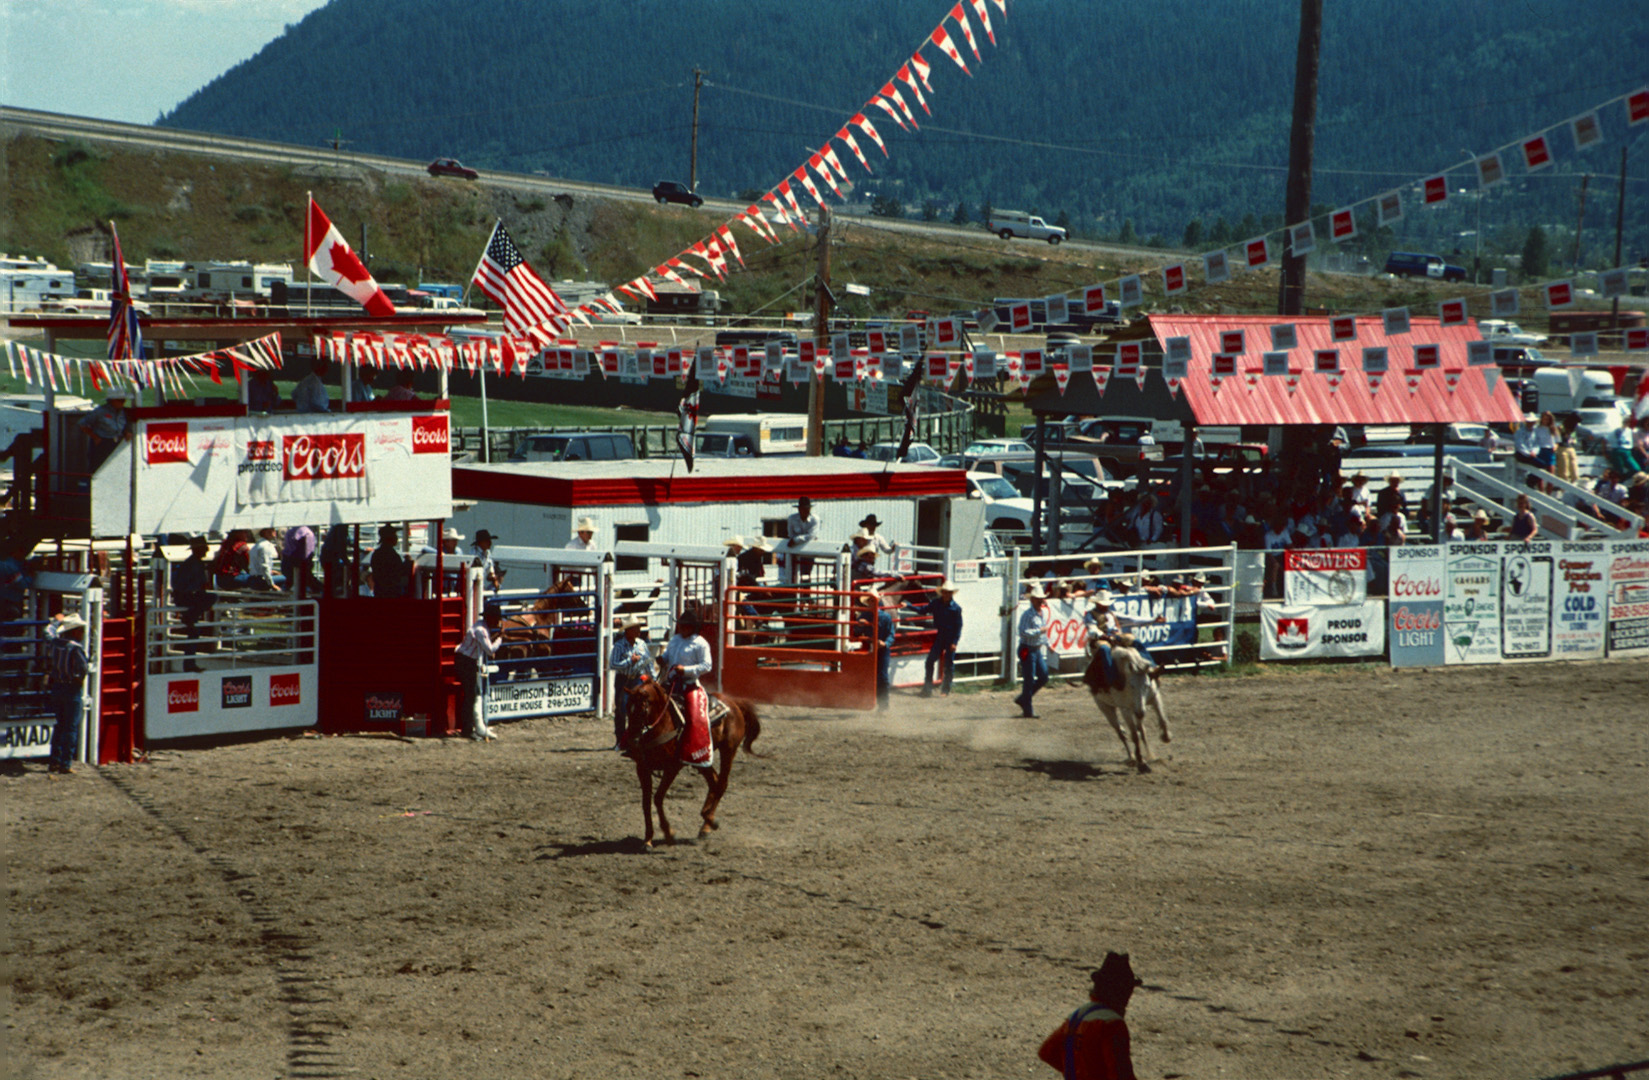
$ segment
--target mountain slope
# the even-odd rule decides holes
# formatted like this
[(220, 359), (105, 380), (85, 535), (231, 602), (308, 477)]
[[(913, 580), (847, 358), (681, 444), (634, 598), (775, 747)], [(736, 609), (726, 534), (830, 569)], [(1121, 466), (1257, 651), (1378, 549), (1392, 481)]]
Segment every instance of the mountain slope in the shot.
[[(585, 0), (334, 0), (180, 105), (163, 124), (316, 144), (340, 132), (352, 147), (414, 157), (453, 153), (472, 164), (643, 186), (661, 177), (687, 179), (693, 68), (704, 69), (699, 159), (700, 189), (717, 195), (770, 187), (826, 140), (903, 61), (944, 13), (944, 4), (817, 0), (805, 4), (712, 0), (693, 5)], [(1188, 221), (1274, 217), (1282, 203), (1297, 18), (1295, 5), (1277, 0), (1098, 2), (1091, 0), (1015, 0), (1006, 19), (991, 5), (999, 48), (984, 42), (971, 79), (931, 48), (934, 114), (917, 133), (880, 122), (892, 159), (869, 147), (874, 177), (852, 164), (861, 196), (889, 194), (913, 209), (931, 201), (947, 220), (959, 201), (972, 217), (981, 202), (1068, 215), (1079, 232), (1113, 234), (1128, 220), (1142, 237), (1156, 233), (1176, 242)], [(1649, 7), (1636, 0), (1492, 2), (1488, 0), (1335, 0), (1325, 14), (1315, 201), (1338, 204), (1444, 167), (1642, 84), (1649, 54)], [(1604, 143), (1554, 172), (1504, 187), (1484, 209), (1484, 233), (1573, 221), (1575, 172), (1614, 172), (1618, 124)], [(1460, 231), (1466, 211), (1416, 216), (1401, 238), (1420, 244)], [(1631, 208), (1633, 245), (1649, 243), (1649, 214), (1639, 199)], [(1588, 229), (1608, 225), (1613, 208), (1594, 198)]]

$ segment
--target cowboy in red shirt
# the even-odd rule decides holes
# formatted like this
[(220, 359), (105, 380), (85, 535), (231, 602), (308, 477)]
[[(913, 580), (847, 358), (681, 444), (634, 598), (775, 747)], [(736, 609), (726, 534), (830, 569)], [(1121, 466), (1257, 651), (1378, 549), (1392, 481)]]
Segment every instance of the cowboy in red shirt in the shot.
[(1137, 1080), (1131, 1061), (1129, 1032), (1123, 1016), (1134, 989), (1140, 982), (1133, 974), (1128, 955), (1109, 952), (1099, 970), (1093, 972), (1090, 1002), (1078, 1009), (1047, 1038), (1039, 1050), (1039, 1057), (1068, 1080)]

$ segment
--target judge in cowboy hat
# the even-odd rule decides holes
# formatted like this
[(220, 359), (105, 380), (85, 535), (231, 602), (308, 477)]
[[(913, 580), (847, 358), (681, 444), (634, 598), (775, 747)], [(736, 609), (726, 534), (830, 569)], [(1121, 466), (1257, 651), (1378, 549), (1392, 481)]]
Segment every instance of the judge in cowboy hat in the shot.
[(648, 644), (642, 636), (646, 628), (646, 619), (639, 615), (631, 615), (623, 618), (620, 624), (621, 635), (615, 640), (609, 665), (615, 676), (616, 693), (613, 720), (615, 736), (614, 750), (623, 751), (625, 747), (629, 699), (629, 687), (642, 679), (655, 676), (655, 665)]
[(936, 662), (940, 669), (940, 696), (948, 696), (951, 692), (954, 674), (955, 654), (963, 627), (963, 610), (955, 598), (959, 587), (952, 581), (947, 579), (938, 586), (934, 599), (922, 609), (922, 616), (931, 621), (935, 636), (925, 661), (922, 697), (931, 697)]
[(575, 528), (576, 536), (565, 545), (565, 550), (580, 551), (593, 551), (597, 550), (594, 540), (596, 528), (595, 520), (589, 516), (579, 517)]

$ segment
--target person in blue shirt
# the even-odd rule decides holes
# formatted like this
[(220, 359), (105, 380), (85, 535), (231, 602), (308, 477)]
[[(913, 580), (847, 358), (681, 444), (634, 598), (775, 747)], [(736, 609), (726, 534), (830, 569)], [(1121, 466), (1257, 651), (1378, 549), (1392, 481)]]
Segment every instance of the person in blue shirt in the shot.
[(940, 696), (948, 696), (952, 690), (955, 656), (963, 626), (963, 611), (955, 598), (958, 589), (954, 582), (946, 580), (938, 588), (936, 597), (921, 611), (923, 615), (931, 620), (935, 635), (932, 645), (925, 661), (923, 687), (920, 695), (928, 698), (932, 693), (936, 663), (940, 669)]
[(1027, 595), (1029, 606), (1019, 619), (1017, 625), (1018, 647), (1023, 683), (1023, 692), (1012, 700), (1020, 707), (1024, 718), (1036, 718), (1032, 700), (1036, 692), (1046, 685), (1049, 678), (1045, 652), (1048, 644), (1047, 634), (1052, 617), (1041, 585), (1033, 585)]
[(876, 669), (875, 685), (878, 711), (886, 711), (889, 704), (891, 687), (892, 645), (896, 635), (896, 626), (893, 614), (885, 604), (889, 601), (877, 589), (866, 589), (858, 601), (865, 607), (860, 617), (864, 634), (872, 640), (875, 651)]
[(50, 745), (48, 773), (65, 775), (72, 774), (72, 763), (77, 755), (81, 723), (84, 713), (86, 676), (89, 668), (88, 657), (83, 644), (85, 621), (76, 614), (60, 615), (45, 628), (46, 641), (42, 654), (46, 670), (50, 706), (54, 717), (54, 727)]

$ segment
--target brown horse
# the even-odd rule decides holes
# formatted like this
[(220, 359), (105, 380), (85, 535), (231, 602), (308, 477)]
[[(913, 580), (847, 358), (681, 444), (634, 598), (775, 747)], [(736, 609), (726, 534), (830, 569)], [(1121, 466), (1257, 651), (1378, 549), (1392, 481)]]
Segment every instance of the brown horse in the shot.
[[(679, 757), (678, 742), (683, 723), (663, 686), (649, 677), (630, 689), (625, 741), (635, 761), (641, 792), (645, 826), (644, 844), (651, 849), (654, 832), (652, 811), (656, 807), (660, 829), (667, 844), (674, 844), (674, 835), (666, 816), (664, 803), (667, 792), (685, 763)], [(700, 812), (703, 822), (699, 834), (701, 838), (717, 827), (715, 813), (727, 788), (733, 761), (740, 747), (749, 752), (762, 727), (754, 704), (719, 693), (710, 696), (726, 705), (729, 710), (712, 724), (712, 745), (719, 754), (719, 767), (701, 770), (709, 788)], [(653, 788), (654, 774), (658, 775), (657, 791)]]
[(583, 609), (581, 598), (569, 595), (577, 591), (577, 584), (570, 576), (557, 582), (530, 606), (503, 618), (499, 623), (501, 644), (497, 655), (500, 660), (515, 660), (553, 656), (557, 625), (570, 613)]

